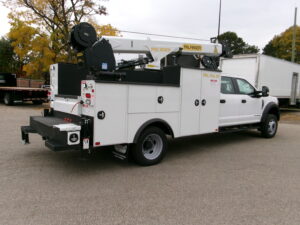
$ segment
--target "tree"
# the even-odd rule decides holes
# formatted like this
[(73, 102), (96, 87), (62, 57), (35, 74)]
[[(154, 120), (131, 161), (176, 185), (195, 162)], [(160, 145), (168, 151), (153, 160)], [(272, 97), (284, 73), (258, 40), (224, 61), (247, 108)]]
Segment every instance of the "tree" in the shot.
[[(292, 47), (293, 31), (293, 27), (289, 28), (279, 35), (274, 36), (274, 38), (265, 46), (263, 50), (263, 54), (283, 59), (290, 61), (291, 60), (292, 52)], [(296, 35), (297, 39), (296, 40), (296, 49), (295, 62), (300, 63), (300, 26), (297, 26), (296, 31)]]
[[(33, 23), (39, 27), (46, 33), (51, 34), (50, 39), (56, 44), (51, 47), (57, 52), (61, 51), (65, 51), (70, 57), (72, 52), (68, 43), (69, 37), (69, 32), (71, 27), (83, 21), (85, 21), (95, 15), (107, 15), (106, 8), (98, 3), (98, 1), (94, 0), (18, 0), (4, 1), (2, 0), (5, 5), (11, 9), (13, 15), (18, 15), (21, 20)], [(69, 59), (71, 61), (71, 56)]]
[(13, 40), (11, 44), (16, 54), (23, 63), (24, 64), (23, 69), (30, 78), (40, 78), (42, 74), (49, 70), (49, 65), (55, 62), (58, 57), (53, 50), (50, 46), (50, 40), (49, 36), (38, 28), (33, 27), (29, 22), (25, 22), (16, 17), (13, 17), (11, 14), (9, 14), (11, 27), (8, 37)]
[[(100, 4), (98, 0), (15, 0), (9, 1), (1, 0), (6, 6), (11, 9), (10, 18), (11, 29), (9, 35), (13, 42), (14, 51), (27, 63), (24, 67), (28, 75), (37, 77), (39, 73), (47, 71), (51, 63), (60, 62), (74, 62), (76, 57), (69, 44), (70, 31), (73, 26), (84, 21), (95, 21), (94, 16), (99, 15), (107, 15), (106, 8)], [(98, 26), (98, 30), (107, 33), (110, 29), (110, 35), (118, 35), (118, 30), (110, 25), (101, 26), (94, 22)]]
[(258, 47), (253, 45), (250, 45), (244, 42), (245, 41), (234, 32), (231, 32), (229, 31), (222, 34), (218, 37), (218, 39), (221, 43), (225, 43), (228, 45), (231, 50), (233, 55), (243, 54), (247, 54), (258, 53), (259, 51)]
[(19, 60), (19, 59), (15, 53), (14, 54), (13, 48), (11, 44), (12, 43), (11, 40), (8, 39), (4, 37), (3, 36), (0, 40), (0, 72), (5, 72), (14, 73), (19, 71), (22, 65)]
[(97, 35), (100, 36), (121, 36), (119, 31), (110, 24), (105, 25), (101, 25), (97, 24), (98, 23), (91, 19), (88, 22), (92, 25), (93, 25), (97, 32)]

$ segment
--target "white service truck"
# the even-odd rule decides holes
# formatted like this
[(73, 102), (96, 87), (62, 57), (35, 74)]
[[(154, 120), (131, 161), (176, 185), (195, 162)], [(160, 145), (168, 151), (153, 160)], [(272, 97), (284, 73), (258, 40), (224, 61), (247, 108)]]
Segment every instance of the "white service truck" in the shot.
[[(277, 99), (268, 95), (268, 90), (266, 86), (260, 92), (244, 79), (222, 76), (218, 68), (218, 57), (224, 53), (220, 44), (216, 43), (203, 43), (169, 42), (127, 39), (111, 37), (98, 39), (94, 38), (95, 32), (89, 24), (83, 23), (73, 28), (71, 41), (74, 49), (78, 51), (84, 51), (84, 66), (69, 64), (55, 64), (50, 67), (52, 96), (51, 109), (46, 109), (43, 116), (34, 116), (30, 118), (30, 126), (21, 127), (23, 142), (29, 143), (29, 133), (39, 133), (45, 141), (46, 146), (55, 151), (74, 149), (89, 152), (102, 146), (114, 146), (114, 153), (117, 158), (125, 159), (130, 151), (136, 162), (141, 165), (152, 165), (161, 161), (166, 153), (168, 144), (167, 136), (174, 138), (218, 132), (229, 132), (248, 129), (259, 129), (263, 136), (269, 138), (275, 136), (280, 118)], [(116, 66), (114, 53), (145, 53), (147, 57), (129, 61), (124, 61)]]
[(279, 105), (282, 106), (296, 105), (300, 106), (300, 82), (299, 78), (300, 74), (300, 64), (294, 63), (284, 60), (265, 55), (257, 54), (251, 54), (247, 55), (237, 55), (232, 58), (221, 58), (220, 68), (223, 74), (228, 74), (232, 76), (239, 77), (246, 79), (256, 88), (260, 89), (264, 86), (268, 86), (270, 89), (270, 95), (277, 97), (279, 101)]

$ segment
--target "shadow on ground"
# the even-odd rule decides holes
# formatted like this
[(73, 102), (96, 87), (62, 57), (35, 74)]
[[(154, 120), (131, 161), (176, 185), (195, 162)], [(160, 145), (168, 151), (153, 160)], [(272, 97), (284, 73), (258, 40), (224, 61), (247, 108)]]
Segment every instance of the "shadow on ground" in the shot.
[[(45, 147), (42, 149), (33, 149), (25, 153), (25, 157), (36, 158), (36, 160), (46, 161), (50, 164), (56, 164), (51, 166), (59, 167), (60, 170), (67, 170), (71, 173), (75, 173), (79, 171), (87, 173), (91, 172), (115, 169), (119, 170), (122, 169), (128, 169), (140, 167), (134, 163), (131, 157), (128, 160), (124, 161), (117, 159), (113, 156), (111, 151), (114, 147), (104, 147), (100, 149), (92, 151), (90, 155), (86, 157), (82, 157), (79, 151), (73, 151), (53, 152)], [(218, 151), (231, 151), (227, 146), (235, 143), (251, 141), (260, 138), (260, 133), (255, 131), (245, 131), (245, 132), (221, 134), (212, 134), (179, 138), (174, 140), (170, 140), (167, 155), (162, 163), (167, 164), (179, 160), (192, 157), (201, 157), (202, 154), (212, 154)]]

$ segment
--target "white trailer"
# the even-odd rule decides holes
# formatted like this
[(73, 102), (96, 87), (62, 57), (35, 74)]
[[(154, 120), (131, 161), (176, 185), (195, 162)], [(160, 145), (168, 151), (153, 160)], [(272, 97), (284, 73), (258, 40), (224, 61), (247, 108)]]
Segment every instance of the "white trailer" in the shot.
[(270, 94), (278, 98), (281, 105), (295, 105), (300, 103), (300, 84), (299, 80), (300, 72), (300, 65), (295, 63), (272, 57), (264, 55), (258, 54), (251, 54), (249, 55), (237, 55), (230, 59), (228, 58), (222, 58), (221, 60), (220, 67), (224, 75), (227, 75), (245, 78), (253, 85), (258, 89), (260, 89), (264, 86), (268, 86), (270, 89)]

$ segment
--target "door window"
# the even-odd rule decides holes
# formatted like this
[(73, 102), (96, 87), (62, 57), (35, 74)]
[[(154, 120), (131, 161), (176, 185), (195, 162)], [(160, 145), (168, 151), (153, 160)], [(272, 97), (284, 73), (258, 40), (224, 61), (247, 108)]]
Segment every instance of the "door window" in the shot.
[(231, 78), (227, 77), (222, 77), (221, 82), (221, 93), (224, 94), (234, 94), (235, 92), (233, 82)]
[(244, 94), (249, 95), (254, 93), (255, 91), (254, 87), (248, 82), (246, 80), (240, 79), (236, 79), (237, 83), (237, 84), (239, 91), (240, 94)]

